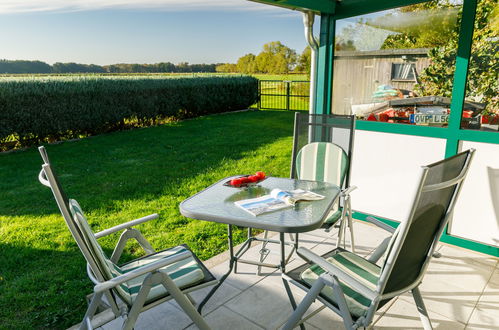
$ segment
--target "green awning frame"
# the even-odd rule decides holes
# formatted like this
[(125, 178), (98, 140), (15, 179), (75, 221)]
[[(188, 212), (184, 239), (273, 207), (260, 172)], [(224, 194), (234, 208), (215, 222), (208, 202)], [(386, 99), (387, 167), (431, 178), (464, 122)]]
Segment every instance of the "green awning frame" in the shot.
[(334, 14), (336, 4), (336, 0), (249, 0), (251, 1), (271, 5), (285, 8), (294, 10), (305, 11), (310, 11), (314, 12), (318, 14)]

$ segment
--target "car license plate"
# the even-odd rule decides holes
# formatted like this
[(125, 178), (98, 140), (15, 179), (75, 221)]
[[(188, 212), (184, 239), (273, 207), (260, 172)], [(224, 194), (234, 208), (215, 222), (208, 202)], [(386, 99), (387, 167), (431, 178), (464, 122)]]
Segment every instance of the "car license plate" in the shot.
[(447, 124), (449, 115), (440, 115), (420, 114), (410, 114), (410, 123), (412, 123), (417, 125), (438, 124)]

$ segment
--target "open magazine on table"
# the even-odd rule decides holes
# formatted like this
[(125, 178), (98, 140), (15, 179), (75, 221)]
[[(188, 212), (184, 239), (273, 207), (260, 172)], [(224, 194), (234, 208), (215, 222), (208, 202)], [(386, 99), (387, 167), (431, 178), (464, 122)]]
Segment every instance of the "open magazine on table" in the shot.
[(308, 201), (324, 199), (324, 196), (317, 194), (313, 192), (300, 189), (289, 191), (285, 191), (278, 189), (273, 189), (270, 194), (261, 197), (243, 200), (235, 202), (235, 205), (255, 216), (261, 214), (293, 206), (297, 202), (301, 200)]

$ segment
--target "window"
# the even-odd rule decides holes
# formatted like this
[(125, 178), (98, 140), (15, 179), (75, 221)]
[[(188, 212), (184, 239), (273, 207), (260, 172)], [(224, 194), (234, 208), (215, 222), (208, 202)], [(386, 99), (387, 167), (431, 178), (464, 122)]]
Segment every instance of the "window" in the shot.
[(459, 33), (458, 23), (462, 5), (460, 0), (448, 1), (431, 1), (339, 20), (336, 22), (335, 49), (332, 108), (331, 112), (337, 114), (355, 114), (359, 120), (377, 121), (412, 125), (448, 127), (457, 44)]
[(499, 59), (497, 55), (499, 52), (499, 26), (497, 22), (499, 18), (499, 9), (497, 2), (482, 0), (477, 3), (477, 9), (467, 81), (466, 98), (466, 102), (464, 103), (461, 124), (461, 129), (472, 129), (477, 130), (499, 132)]
[(391, 76), (391, 80), (394, 81), (415, 81), (415, 65), (412, 63), (392, 63)]

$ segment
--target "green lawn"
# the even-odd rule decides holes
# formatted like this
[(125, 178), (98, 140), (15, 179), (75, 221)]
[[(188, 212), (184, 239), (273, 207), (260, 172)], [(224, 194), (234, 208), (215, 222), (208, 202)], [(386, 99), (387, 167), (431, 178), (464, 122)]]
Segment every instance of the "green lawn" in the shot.
[[(155, 248), (162, 249), (186, 242), (202, 259), (207, 259), (227, 249), (225, 225), (188, 219), (180, 215), (178, 206), (181, 201), (219, 179), (230, 175), (250, 173), (261, 170), (276, 176), (288, 176), (292, 140), (293, 112), (279, 111), (258, 111), (216, 115), (155, 127), (113, 133), (60, 144), (47, 146), (49, 156), (69, 197), (78, 200), (84, 209), (95, 232), (155, 212), (160, 213), (160, 218), (139, 227)], [(91, 292), (91, 284), (86, 275), (84, 260), (65, 225), (49, 189), (39, 184), (37, 177), (41, 163), (37, 150), (33, 149), (0, 155), (0, 262), (0, 328), (15, 329), (50, 328), (65, 328), (81, 321), (86, 308), (85, 295)], [(117, 236), (100, 240), (106, 252), (111, 253)], [(139, 256), (142, 252), (135, 245), (131, 245), (124, 260)], [(238, 241), (243, 241), (244, 229), (237, 230)]]

